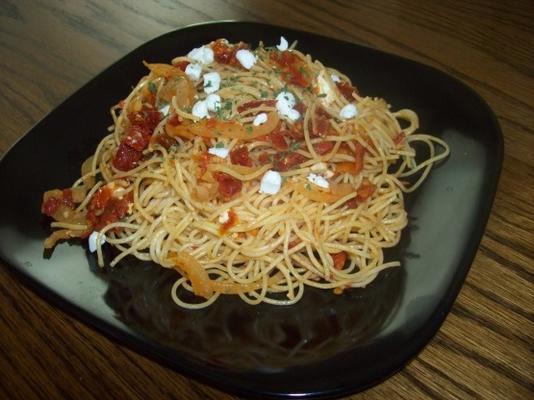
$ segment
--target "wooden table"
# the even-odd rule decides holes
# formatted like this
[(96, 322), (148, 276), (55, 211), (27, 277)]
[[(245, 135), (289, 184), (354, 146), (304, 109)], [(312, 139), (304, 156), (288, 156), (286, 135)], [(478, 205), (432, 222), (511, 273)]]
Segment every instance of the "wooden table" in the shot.
[[(37, 121), (98, 72), (147, 40), (184, 25), (206, 21), (229, 19), (267, 22), (310, 31), (374, 47), (434, 66), (464, 81), (485, 98), (497, 115), (504, 133), (505, 149), (504, 165), (497, 195), (485, 234), (466, 282), (450, 314), (434, 339), (406, 368), (383, 383), (350, 399), (415, 398), (446, 398), (525, 399), (534, 397), (533, 317), (534, 231), (534, 33), (534, 3), (530, 1), (504, 3), (489, 1), (466, 2), (458, 1), (441, 2), (393, 1), (364, 2), (279, 0), (275, 1), (226, 0), (222, 1), (112, 1), (4, 0), (0, 3), (0, 150), (2, 154)], [(4, 268), (0, 269), (0, 397), (12, 399), (51, 398), (189, 398), (196, 399), (233, 397), (167, 369), (115, 343), (48, 304), (25, 287)]]

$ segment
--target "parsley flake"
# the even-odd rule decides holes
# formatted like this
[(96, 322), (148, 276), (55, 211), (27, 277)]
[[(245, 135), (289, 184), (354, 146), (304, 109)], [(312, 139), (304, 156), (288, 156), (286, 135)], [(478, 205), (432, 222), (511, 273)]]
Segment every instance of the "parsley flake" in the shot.
[(157, 87), (155, 83), (154, 82), (150, 82), (148, 83), (148, 87), (149, 91), (153, 94), (156, 94), (157, 90)]

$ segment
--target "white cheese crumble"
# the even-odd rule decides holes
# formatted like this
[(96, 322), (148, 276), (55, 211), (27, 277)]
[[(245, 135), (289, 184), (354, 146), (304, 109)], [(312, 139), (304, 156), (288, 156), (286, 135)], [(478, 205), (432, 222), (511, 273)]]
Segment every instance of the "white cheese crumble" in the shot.
[(192, 110), (192, 114), (196, 117), (201, 118), (206, 118), (208, 115), (208, 111), (207, 102), (203, 100), (199, 101), (197, 101), (193, 106)]
[(321, 95), (325, 96), (321, 99), (321, 102), (325, 105), (330, 105), (335, 99), (335, 93), (332, 89), (327, 79), (324, 75), (323, 71), (321, 71), (317, 78), (317, 84), (319, 91), (320, 95)]
[(191, 59), (196, 61), (202, 64), (209, 64), (213, 62), (214, 58), (214, 54), (213, 50), (209, 47), (205, 46), (201, 46), (190, 51), (187, 56)]
[(98, 245), (103, 245), (106, 241), (106, 237), (105, 235), (101, 235), (99, 240), (98, 241), (99, 232), (95, 231), (93, 231), (89, 237), (88, 239), (88, 243), (90, 252), (94, 253), (96, 250)]
[(339, 76), (335, 74), (331, 74), (331, 80), (336, 83), (342, 82), (341, 81), (341, 80)]
[(226, 158), (228, 155), (230, 150), (226, 148), (222, 147), (212, 147), (208, 149), (208, 153), (216, 156), (222, 158)]
[(245, 49), (241, 49), (236, 52), (236, 59), (240, 62), (242, 66), (248, 70), (252, 68), (255, 64), (256, 62), (256, 58), (254, 54), (249, 50)]
[(277, 110), (280, 115), (287, 118), (292, 121), (296, 121), (300, 118), (300, 114), (297, 110), (293, 108), (296, 104), (296, 100), (293, 94), (286, 91), (281, 91), (276, 98), (276, 106)]
[(218, 219), (218, 221), (220, 224), (224, 224), (230, 220), (228, 210), (226, 210), (222, 213), (221, 213)]
[(341, 118), (346, 119), (350, 119), (355, 117), (358, 113), (358, 111), (355, 104), (348, 104), (342, 108), (339, 114)]
[(216, 112), (221, 108), (221, 99), (219, 95), (215, 94), (209, 94), (206, 98), (205, 100), (209, 111)]
[(191, 63), (186, 66), (185, 71), (185, 75), (186, 73), (187, 77), (194, 81), (195, 81), (199, 80), (202, 71), (202, 67), (200, 64), (196, 63)]
[(321, 176), (313, 173), (310, 173), (307, 178), (308, 181), (320, 187), (325, 189), (329, 188), (329, 184), (328, 180)]
[(204, 82), (204, 85), (203, 83), (204, 90), (206, 94), (210, 94), (215, 92), (219, 90), (220, 85), (221, 81), (221, 78), (218, 72), (210, 72), (203, 75)]
[(267, 122), (267, 114), (265, 113), (261, 113), (257, 115), (253, 121), (253, 125), (256, 126), (258, 126), (266, 122)]
[(170, 107), (170, 105), (168, 104), (159, 109), (160, 112), (165, 116), (169, 113)]
[(268, 170), (262, 178), (259, 191), (261, 193), (274, 195), (274, 194), (278, 193), (281, 187), (282, 180), (279, 172), (271, 170)]
[(279, 51), (284, 51), (288, 49), (288, 43), (286, 39), (282, 36), (280, 38), (280, 44), (276, 46)]

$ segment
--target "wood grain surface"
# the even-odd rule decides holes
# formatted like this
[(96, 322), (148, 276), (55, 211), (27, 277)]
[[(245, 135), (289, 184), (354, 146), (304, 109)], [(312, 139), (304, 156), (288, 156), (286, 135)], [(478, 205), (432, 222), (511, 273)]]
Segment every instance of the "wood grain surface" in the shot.
[[(459, 78), (477, 91), (493, 108), (504, 132), (505, 156), (499, 187), (487, 229), (466, 282), (443, 326), (427, 347), (403, 370), (381, 384), (349, 398), (354, 399), (468, 399), (534, 399), (533, 311), (534, 237), (534, 1), (431, 1), (309, 1), (282, 0), (264, 1), (229, 0), (135, 1), (0, 0), (0, 150), (2, 154), (33, 125), (94, 75), (145, 41), (188, 24), (227, 19), (266, 22), (314, 32), (370, 46), (428, 64)], [(176, 373), (110, 340), (48, 304), (24, 286), (3, 265), (0, 269), (0, 399), (54, 399), (69, 398), (92, 399), (124, 398), (141, 399), (183, 398), (200, 399), (231, 399), (235, 397)]]

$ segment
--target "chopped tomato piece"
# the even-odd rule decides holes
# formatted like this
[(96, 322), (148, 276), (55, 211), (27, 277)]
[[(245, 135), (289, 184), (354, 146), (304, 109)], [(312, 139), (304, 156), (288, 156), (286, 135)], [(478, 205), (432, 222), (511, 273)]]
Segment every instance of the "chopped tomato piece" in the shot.
[(281, 68), (281, 78), (286, 82), (292, 84), (302, 87), (307, 87), (309, 84), (308, 80), (304, 76), (307, 68), (305, 62), (293, 53), (289, 51), (285, 51), (281, 52), (277, 51), (272, 51), (270, 54), (270, 59)]
[(87, 219), (95, 231), (98, 231), (106, 226), (119, 220), (127, 214), (129, 205), (133, 200), (133, 196), (131, 192), (122, 198), (114, 197), (112, 191), (107, 186), (103, 186), (94, 194), (89, 203), (87, 215)]
[(182, 119), (177, 114), (173, 114), (169, 117), (168, 122), (168, 123), (174, 126), (180, 125), (182, 123)]
[(149, 144), (151, 135), (161, 119), (161, 113), (153, 107), (143, 103), (142, 109), (138, 112), (128, 114), (128, 119), (131, 125), (126, 136), (119, 145), (118, 149), (114, 156), (112, 161), (114, 166), (121, 171), (127, 171), (133, 169), (142, 156), (142, 152)]
[(271, 107), (274, 107), (276, 103), (276, 100), (271, 99), (269, 100), (253, 100), (242, 104), (237, 107), (237, 111), (240, 113), (247, 110), (251, 109), (256, 108), (263, 105)]
[(272, 158), (270, 154), (264, 151), (265, 152), (260, 153), (258, 160), (261, 166), (262, 165), (269, 164), (272, 160)]
[(50, 197), (42, 203), (41, 210), (42, 213), (51, 217), (53, 217), (53, 216), (61, 204), (61, 200), (58, 198), (54, 197)]
[(323, 142), (315, 143), (313, 146), (315, 150), (319, 155), (323, 155), (328, 153), (332, 150), (334, 146), (334, 142), (330, 141), (321, 141)]
[(279, 130), (275, 130), (268, 135), (270, 141), (272, 145), (275, 149), (283, 151), (288, 149), (288, 145), (283, 132)]
[(227, 200), (233, 197), (237, 194), (241, 192), (242, 186), (242, 181), (239, 180), (225, 173), (220, 172), (215, 174), (215, 178), (218, 183), (218, 190), (223, 199)]
[(230, 153), (230, 159), (232, 163), (232, 164), (245, 166), (250, 167), (254, 166), (253, 165), (252, 161), (250, 158), (248, 149), (245, 145), (240, 147), (234, 148)]
[(247, 44), (243, 42), (239, 42), (238, 44), (234, 45), (228, 43), (222, 39), (217, 39), (211, 46), (214, 53), (214, 57), (217, 62), (222, 64), (226, 64), (236, 66), (241, 66), (241, 65), (235, 56), (238, 50), (248, 48)]
[(338, 253), (330, 254), (332, 256), (334, 264), (334, 268), (339, 270), (343, 269), (347, 259), (347, 253), (344, 251)]
[(128, 135), (124, 138), (122, 143), (126, 145), (139, 152), (141, 152), (148, 146), (150, 139), (150, 135), (143, 132), (138, 126), (134, 125), (131, 129)]
[(114, 166), (118, 169), (122, 171), (128, 171), (134, 168), (142, 156), (142, 152), (136, 150), (129, 146), (123, 142), (119, 146), (115, 155), (114, 156), (112, 161)]
[(305, 157), (299, 153), (293, 152), (294, 153), (282, 154), (275, 154), (273, 162), (273, 169), (276, 171), (282, 172), (286, 171), (299, 164), (305, 161)]
[(336, 85), (339, 90), (344, 97), (348, 100), (350, 101), (354, 100), (354, 98), (352, 94), (354, 93), (358, 94), (358, 91), (356, 87), (352, 86), (347, 82), (337, 82)]

